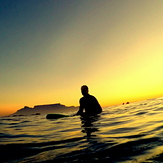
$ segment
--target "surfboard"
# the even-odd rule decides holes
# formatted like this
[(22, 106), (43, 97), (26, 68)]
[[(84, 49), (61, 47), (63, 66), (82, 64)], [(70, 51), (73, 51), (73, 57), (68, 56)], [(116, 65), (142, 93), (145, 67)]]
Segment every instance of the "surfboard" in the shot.
[(46, 118), (49, 119), (56, 119), (65, 117), (69, 117), (69, 115), (59, 114), (47, 114)]

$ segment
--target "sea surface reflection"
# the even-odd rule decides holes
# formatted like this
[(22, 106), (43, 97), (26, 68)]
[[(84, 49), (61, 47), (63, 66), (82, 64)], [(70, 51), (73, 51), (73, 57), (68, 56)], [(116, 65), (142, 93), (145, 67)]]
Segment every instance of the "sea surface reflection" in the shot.
[[(18, 117), (4, 117), (0, 118), (0, 152), (1, 162), (23, 163), (32, 162), (62, 162), (66, 163), (75, 162), (99, 162), (128, 163), (139, 162), (143, 163), (152, 162), (163, 162), (163, 97), (154, 99), (137, 102), (125, 105), (121, 105), (104, 108), (104, 111), (99, 116), (91, 117), (88, 119), (82, 118), (78, 116), (65, 117), (60, 119), (52, 120), (45, 119), (46, 115), (41, 115)], [(69, 112), (65, 113), (66, 114), (72, 115), (75, 113)]]

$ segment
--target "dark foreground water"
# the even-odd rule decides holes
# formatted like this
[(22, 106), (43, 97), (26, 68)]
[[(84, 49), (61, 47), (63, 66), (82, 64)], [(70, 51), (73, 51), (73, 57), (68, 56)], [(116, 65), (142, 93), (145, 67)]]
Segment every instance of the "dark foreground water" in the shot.
[[(55, 120), (47, 120), (44, 115), (17, 117), (0, 117), (0, 162), (22, 163), (33, 162), (53, 162), (58, 163), (63, 162), (67, 163), (74, 162), (80, 163), (81, 162), (101, 162), (121, 163), (119, 162), (128, 163), (134, 163), (138, 162), (145, 163), (149, 163), (153, 162), (156, 163), (163, 162), (163, 97), (155, 99), (138, 102), (130, 104), (115, 106), (105, 108), (103, 113), (97, 117), (93, 117), (89, 120), (85, 121), (81, 120), (79, 116), (67, 117)], [(69, 112), (68, 114), (74, 114)]]

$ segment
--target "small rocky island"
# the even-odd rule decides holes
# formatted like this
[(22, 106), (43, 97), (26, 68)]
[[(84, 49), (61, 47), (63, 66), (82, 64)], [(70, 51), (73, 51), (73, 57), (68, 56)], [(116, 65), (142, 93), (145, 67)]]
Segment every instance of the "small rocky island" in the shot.
[(43, 105), (37, 105), (32, 108), (32, 107), (25, 106), (25, 107), (19, 110), (13, 114), (12, 115), (12, 116), (29, 115), (37, 115), (44, 114), (57, 113), (61, 113), (69, 111), (74, 111), (74, 112), (78, 110), (78, 107), (72, 106), (66, 106), (59, 103), (55, 104), (51, 104)]

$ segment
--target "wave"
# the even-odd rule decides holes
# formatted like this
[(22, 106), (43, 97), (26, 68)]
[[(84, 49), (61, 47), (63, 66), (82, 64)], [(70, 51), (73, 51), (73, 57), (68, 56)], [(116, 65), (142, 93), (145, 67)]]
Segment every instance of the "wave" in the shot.
[(1, 162), (23, 163), (32, 162), (62, 162), (66, 163), (77, 162), (97, 162), (126, 163), (136, 162), (140, 163), (153, 162), (162, 162), (163, 158), (163, 104), (163, 98), (156, 99), (137, 102), (125, 105), (113, 106), (104, 109), (103, 113), (97, 117), (85, 120), (78, 116), (61, 118), (54, 121), (52, 120), (47, 120), (45, 116), (30, 117), (13, 117), (0, 119), (1, 126), (0, 137), (0, 152)]

